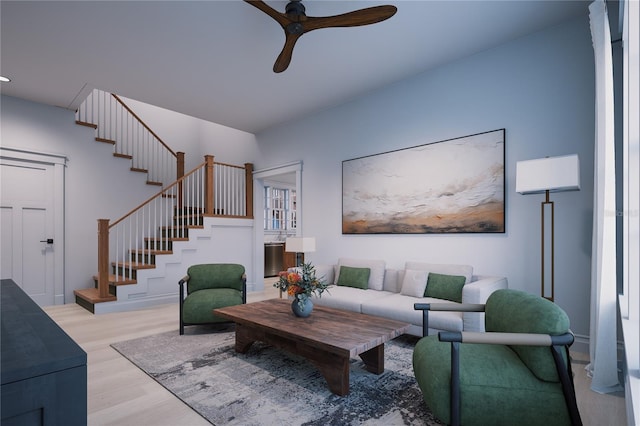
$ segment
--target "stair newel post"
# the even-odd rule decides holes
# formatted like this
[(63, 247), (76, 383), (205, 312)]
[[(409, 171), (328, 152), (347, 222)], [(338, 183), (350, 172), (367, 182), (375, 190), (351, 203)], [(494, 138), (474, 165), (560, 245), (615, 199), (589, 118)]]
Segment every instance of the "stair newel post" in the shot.
[(214, 212), (214, 156), (210, 155), (205, 155), (205, 194), (204, 205), (205, 209), (204, 214), (209, 216), (213, 216)]
[[(184, 175), (185, 159), (185, 152), (177, 152), (176, 156), (177, 160), (176, 179), (177, 180), (181, 179)], [(177, 206), (180, 212), (183, 207), (183, 188), (184, 182), (180, 182), (177, 186)]]
[(176, 181), (184, 176), (185, 164), (185, 153), (183, 152), (177, 152), (176, 155), (177, 162), (177, 166)]
[(109, 296), (109, 270), (108, 272), (109, 264), (109, 219), (98, 219), (98, 289), (100, 298), (105, 298)]
[(253, 163), (245, 163), (245, 191), (246, 197), (245, 204), (246, 208), (245, 215), (248, 218), (253, 218), (253, 179), (252, 175), (253, 171)]

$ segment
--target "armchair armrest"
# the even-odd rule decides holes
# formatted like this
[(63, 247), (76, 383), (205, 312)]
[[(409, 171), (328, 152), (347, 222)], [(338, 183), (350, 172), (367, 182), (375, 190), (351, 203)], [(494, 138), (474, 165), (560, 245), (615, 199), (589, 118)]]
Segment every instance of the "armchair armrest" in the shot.
[(429, 325), (428, 314), (429, 311), (447, 311), (470, 312), (484, 312), (485, 308), (485, 304), (458, 303), (450, 302), (452, 303), (443, 302), (441, 303), (414, 303), (414, 310), (423, 310), (423, 337), (428, 335), (428, 323)]
[(184, 277), (179, 280), (178, 284), (180, 288), (179, 289), (179, 294), (181, 305), (182, 307), (182, 303), (184, 298), (184, 284), (188, 282), (190, 278), (190, 276), (189, 275), (185, 275)]
[(482, 332), (440, 332), (438, 335), (440, 341), (449, 342), (471, 343), (509, 345), (544, 346), (568, 346), (572, 344), (574, 340), (574, 336), (571, 332), (560, 335), (525, 333)]
[(414, 310), (435, 311), (446, 311), (469, 312), (484, 312), (485, 306), (484, 304), (460, 303), (450, 302), (452, 303), (442, 302), (436, 303), (414, 303)]

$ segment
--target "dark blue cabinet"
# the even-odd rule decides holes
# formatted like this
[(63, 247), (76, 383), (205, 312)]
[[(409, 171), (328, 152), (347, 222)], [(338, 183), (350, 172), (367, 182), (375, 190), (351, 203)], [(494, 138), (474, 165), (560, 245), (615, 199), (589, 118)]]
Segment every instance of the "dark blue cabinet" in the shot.
[(87, 355), (30, 297), (11, 280), (2, 280), (0, 289), (1, 303), (0, 307), (1, 327), (0, 334), (1, 346), (0, 372), (1, 386), (0, 422), (3, 426), (10, 425), (63, 425), (87, 425)]

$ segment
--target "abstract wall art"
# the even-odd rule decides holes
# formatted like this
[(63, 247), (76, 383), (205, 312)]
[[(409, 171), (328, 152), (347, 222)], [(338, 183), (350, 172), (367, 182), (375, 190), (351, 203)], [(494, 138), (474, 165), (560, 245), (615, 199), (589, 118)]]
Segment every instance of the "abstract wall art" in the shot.
[(505, 128), (491, 131), (343, 161), (342, 166), (343, 181), (342, 234), (431, 234), (454, 233), (505, 233)]

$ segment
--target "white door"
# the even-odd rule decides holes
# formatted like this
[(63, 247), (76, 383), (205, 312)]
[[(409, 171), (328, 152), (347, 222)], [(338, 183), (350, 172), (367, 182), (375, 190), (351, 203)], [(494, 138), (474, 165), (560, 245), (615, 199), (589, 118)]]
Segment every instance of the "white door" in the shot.
[(59, 186), (63, 184), (63, 167), (59, 168), (56, 164), (28, 161), (2, 156), (0, 160), (0, 233), (1, 247), (0, 274), (2, 279), (11, 279), (27, 293), (39, 306), (45, 306), (64, 303), (63, 266), (63, 236), (61, 226), (63, 222), (55, 219), (63, 213), (62, 193)]

